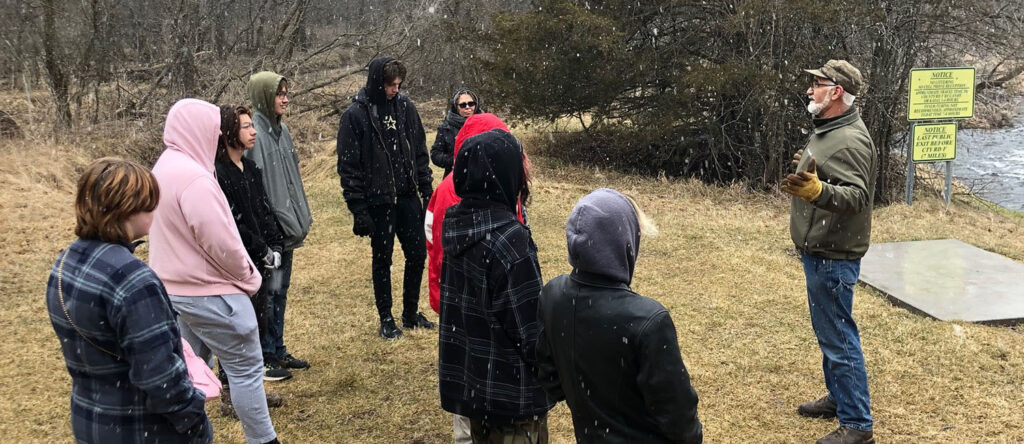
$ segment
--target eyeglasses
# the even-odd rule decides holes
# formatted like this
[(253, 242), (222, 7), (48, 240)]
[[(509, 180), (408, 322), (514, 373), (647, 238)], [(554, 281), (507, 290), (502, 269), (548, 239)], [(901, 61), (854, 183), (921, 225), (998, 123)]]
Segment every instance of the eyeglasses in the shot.
[(475, 107), (477, 102), (473, 101), (468, 101), (470, 102), (466, 102), (458, 103), (459, 107), (464, 109), (467, 108)]
[(286, 91), (283, 91), (276, 93), (276, 96), (281, 97), (286, 97), (288, 96), (288, 92)]
[(812, 84), (812, 88), (827, 87), (839, 86), (837, 84), (833, 83), (819, 83), (815, 82), (813, 83)]

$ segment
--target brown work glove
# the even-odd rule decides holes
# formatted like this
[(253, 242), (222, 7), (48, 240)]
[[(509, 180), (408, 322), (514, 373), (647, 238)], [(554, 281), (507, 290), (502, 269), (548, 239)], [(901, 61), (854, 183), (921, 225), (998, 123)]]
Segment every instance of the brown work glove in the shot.
[[(805, 201), (811, 202), (818, 198), (822, 191), (822, 185), (816, 174), (816, 160), (812, 157), (808, 163), (806, 171), (802, 171), (789, 175), (783, 179), (780, 185), (781, 190), (786, 193), (800, 198)], [(798, 163), (797, 157), (802, 153), (798, 152), (794, 157)]]

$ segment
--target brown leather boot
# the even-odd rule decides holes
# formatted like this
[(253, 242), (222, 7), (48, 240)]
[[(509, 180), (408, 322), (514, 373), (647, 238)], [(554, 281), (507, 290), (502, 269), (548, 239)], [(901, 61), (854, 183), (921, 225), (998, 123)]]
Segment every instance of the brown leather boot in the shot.
[(237, 415), (232, 404), (230, 395), (230, 391), (225, 388), (222, 392), (220, 398), (220, 404), (219, 409), (222, 416), (229, 417), (237, 419)]
[(821, 398), (817, 400), (803, 403), (798, 406), (798, 414), (805, 417), (818, 418), (833, 418), (837, 416), (837, 405), (831, 400), (827, 394)]
[(276, 408), (281, 406), (284, 404), (284, 400), (282, 396), (276, 393), (271, 392), (267, 392), (266, 396), (267, 404), (269, 408)]
[(842, 426), (831, 433), (818, 440), (815, 444), (875, 444), (872, 431), (862, 431)]
[[(236, 419), (237, 419), (237, 415), (231, 401), (229, 390), (223, 390), (221, 396), (220, 412), (222, 416), (230, 417)], [(267, 404), (269, 408), (276, 408), (281, 406), (284, 404), (284, 400), (282, 396), (276, 393), (268, 392), (266, 395)]]

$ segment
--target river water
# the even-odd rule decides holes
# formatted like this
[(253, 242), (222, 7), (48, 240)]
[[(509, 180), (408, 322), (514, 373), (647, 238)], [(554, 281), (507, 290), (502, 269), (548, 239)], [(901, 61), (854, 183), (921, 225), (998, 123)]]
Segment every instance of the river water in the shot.
[[(1005, 208), (1024, 213), (1024, 111), (1014, 119), (1012, 127), (994, 130), (959, 130), (958, 135), (958, 144), (956, 158), (953, 162), (953, 175), (962, 183), (972, 188), (976, 194)], [(936, 167), (944, 164), (938, 163)]]

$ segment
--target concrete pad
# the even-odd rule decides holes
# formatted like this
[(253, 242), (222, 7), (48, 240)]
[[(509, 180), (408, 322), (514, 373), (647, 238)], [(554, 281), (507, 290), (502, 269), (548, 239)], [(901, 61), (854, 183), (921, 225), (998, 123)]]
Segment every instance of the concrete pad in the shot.
[(954, 239), (872, 244), (862, 261), (860, 280), (883, 293), (894, 303), (914, 311), (943, 321), (956, 320), (1005, 325), (1024, 322), (1024, 265), (1002, 256)]

